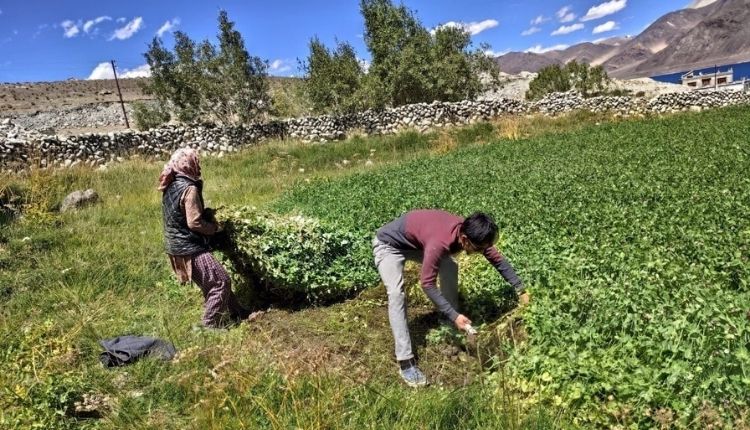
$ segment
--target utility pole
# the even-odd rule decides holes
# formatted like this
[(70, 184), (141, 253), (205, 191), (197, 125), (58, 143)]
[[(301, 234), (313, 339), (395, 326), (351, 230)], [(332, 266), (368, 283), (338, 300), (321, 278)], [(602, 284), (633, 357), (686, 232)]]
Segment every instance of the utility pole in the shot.
[(111, 63), (118, 92), (118, 94), (122, 109), (125, 121), (126, 126), (128, 129), (130, 128), (125, 107), (120, 88), (115, 65), (115, 61), (111, 59)]

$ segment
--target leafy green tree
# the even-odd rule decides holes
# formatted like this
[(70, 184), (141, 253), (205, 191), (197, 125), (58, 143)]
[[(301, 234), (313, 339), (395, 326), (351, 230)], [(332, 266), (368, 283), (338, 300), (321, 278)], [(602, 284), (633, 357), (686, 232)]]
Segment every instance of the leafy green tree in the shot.
[(494, 62), (489, 63), (485, 61), (488, 57), (481, 51), (466, 53), (471, 44), (470, 34), (462, 29), (451, 27), (441, 27), (435, 31), (433, 42), (430, 72), (434, 86), (431, 97), (436, 100), (449, 101), (458, 101), (468, 98), (473, 98), (482, 91), (481, 73), (495, 71), (497, 68)]
[(365, 23), (364, 39), (373, 60), (368, 72), (377, 80), (385, 91), (386, 103), (395, 106), (431, 100), (429, 71), (431, 35), (421, 24), (413, 13), (403, 5), (397, 6), (393, 5), (390, 0), (362, 0), (360, 4)]
[(482, 77), (489, 77), (491, 83), (497, 83), (498, 70), (495, 62), (484, 52), (488, 47), (472, 50), (470, 35), (462, 28), (444, 26), (430, 31), (423, 26), (413, 12), (403, 5), (396, 6), (389, 0), (361, 0), (360, 6), (365, 23), (364, 38), (372, 60), (368, 71), (363, 71), (350, 44), (340, 42), (333, 52), (327, 48), (317, 39), (311, 40), (309, 57), (302, 67), (307, 79), (310, 97), (318, 110), (339, 112), (367, 108), (378, 108), (438, 100), (445, 101), (455, 101), (475, 98), (484, 88)]
[(530, 87), (526, 94), (526, 98), (530, 100), (540, 99), (548, 94), (556, 92), (564, 92), (573, 89), (577, 90), (585, 97), (605, 92), (609, 84), (610, 80), (606, 72), (602, 66), (596, 66), (592, 68), (589, 64), (572, 61), (563, 66), (557, 64), (545, 67), (539, 71), (537, 77), (530, 82)]
[(306, 63), (301, 63), (301, 68), (305, 71), (307, 92), (315, 110), (319, 112), (331, 111), (337, 113), (351, 112), (359, 108), (359, 100), (355, 95), (362, 85), (364, 70), (352, 46), (348, 43), (338, 43), (336, 49), (332, 52), (316, 37), (309, 42), (310, 54)]
[(153, 93), (162, 111), (173, 111), (180, 121), (191, 121), (208, 118), (227, 123), (246, 122), (263, 114), (271, 108), (267, 75), (267, 63), (259, 58), (248, 53), (241, 35), (235, 28), (225, 11), (220, 11), (218, 19), (218, 47), (207, 40), (197, 44), (182, 32), (175, 32), (174, 52), (166, 49), (159, 38), (154, 38), (144, 56), (152, 71), (152, 78), (144, 89), (149, 95)]
[(430, 32), (422, 25), (413, 12), (403, 5), (395, 6), (388, 0), (361, 0), (361, 9), (365, 22), (365, 41), (372, 58), (372, 64), (369, 71), (375, 78), (371, 82), (378, 83), (385, 92), (385, 103), (393, 106), (434, 100), (455, 101), (474, 98), (483, 90), (482, 75), (492, 78), (491, 82), (497, 83), (497, 65), (484, 51), (487, 47), (472, 51), (470, 35), (462, 28), (443, 26)]

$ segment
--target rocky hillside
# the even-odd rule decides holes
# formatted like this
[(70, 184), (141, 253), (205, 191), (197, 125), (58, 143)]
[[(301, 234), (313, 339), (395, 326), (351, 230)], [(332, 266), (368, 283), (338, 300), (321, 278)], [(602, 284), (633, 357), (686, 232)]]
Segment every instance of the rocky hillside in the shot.
[(643, 77), (702, 67), (750, 60), (750, 0), (719, 0), (706, 6), (696, 9), (683, 9), (662, 16), (637, 36), (629, 39), (615, 38), (595, 43), (587, 42), (571, 46), (566, 49), (538, 54), (513, 52), (497, 58), (500, 68), (507, 73), (518, 73), (522, 71), (536, 72), (544, 66), (576, 60), (594, 65), (602, 64), (610, 75), (619, 78)]
[(551, 56), (527, 52), (510, 52), (510, 53), (497, 57), (496, 60), (502, 72), (513, 75), (523, 72), (537, 72), (541, 69), (550, 65), (559, 63), (559, 61)]

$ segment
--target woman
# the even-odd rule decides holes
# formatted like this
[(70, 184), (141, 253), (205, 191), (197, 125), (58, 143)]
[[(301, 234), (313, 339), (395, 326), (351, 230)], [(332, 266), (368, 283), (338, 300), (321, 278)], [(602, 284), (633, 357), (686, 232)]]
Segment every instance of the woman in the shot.
[(201, 171), (197, 152), (190, 148), (181, 148), (174, 153), (160, 175), (158, 189), (163, 192), (162, 203), (166, 251), (169, 257), (172, 268), (178, 279), (182, 284), (194, 281), (201, 289), (204, 296), (204, 313), (202, 323), (205, 328), (222, 328), (243, 315), (244, 311), (239, 305), (231, 289), (230, 278), (226, 271), (210, 252), (208, 244), (208, 237), (220, 232), (221, 228), (211, 217), (207, 217), (203, 201)]

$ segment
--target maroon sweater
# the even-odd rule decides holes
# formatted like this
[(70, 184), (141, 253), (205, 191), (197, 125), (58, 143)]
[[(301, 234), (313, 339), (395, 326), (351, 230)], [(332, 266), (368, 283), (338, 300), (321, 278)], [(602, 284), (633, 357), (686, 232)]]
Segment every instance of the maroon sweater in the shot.
[[(424, 291), (435, 289), (441, 259), (448, 255), (455, 254), (462, 250), (459, 240), (460, 228), (465, 218), (440, 210), (421, 209), (408, 212), (400, 217), (380, 228), (377, 232), (377, 238), (383, 242), (401, 250), (418, 250), (423, 251), (422, 269), (420, 279)], [(483, 255), (498, 271), (504, 279), (512, 285), (519, 293), (523, 291), (523, 284), (508, 261), (501, 255), (495, 247), (491, 246), (484, 251)]]

